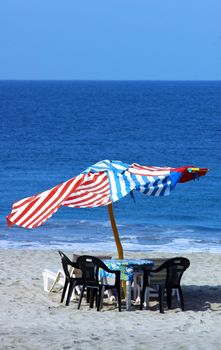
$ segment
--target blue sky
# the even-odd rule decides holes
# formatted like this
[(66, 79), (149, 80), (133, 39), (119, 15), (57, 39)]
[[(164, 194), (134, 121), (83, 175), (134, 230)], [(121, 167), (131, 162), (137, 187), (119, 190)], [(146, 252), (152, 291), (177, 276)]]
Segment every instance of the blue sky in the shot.
[(0, 79), (71, 79), (154, 80), (221, 80), (221, 0), (62, 0), (8, 0), (1, 2), (0, 19)]

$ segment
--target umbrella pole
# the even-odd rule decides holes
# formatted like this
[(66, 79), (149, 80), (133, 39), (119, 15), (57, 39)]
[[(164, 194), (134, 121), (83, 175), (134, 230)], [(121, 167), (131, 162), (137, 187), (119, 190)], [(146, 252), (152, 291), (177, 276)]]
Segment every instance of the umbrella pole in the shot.
[[(113, 207), (111, 202), (109, 205), (108, 203), (108, 211), (111, 223), (112, 229), (114, 236), (118, 252), (118, 259), (122, 259), (124, 258), (122, 245), (120, 240), (118, 231), (115, 220), (113, 212)], [(122, 283), (124, 294), (125, 297), (126, 295), (126, 283), (124, 280)]]
[(123, 250), (119, 236), (118, 231), (115, 220), (113, 212), (113, 207), (111, 202), (109, 205), (108, 203), (108, 211), (110, 219), (113, 232), (117, 248), (118, 254), (118, 259), (122, 259), (124, 258), (123, 254)]

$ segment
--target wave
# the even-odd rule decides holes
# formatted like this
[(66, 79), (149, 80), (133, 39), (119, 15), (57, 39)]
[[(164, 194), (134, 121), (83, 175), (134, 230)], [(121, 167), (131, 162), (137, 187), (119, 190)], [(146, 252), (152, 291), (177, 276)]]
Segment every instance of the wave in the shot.
[[(27, 249), (62, 249), (84, 251), (94, 251), (98, 250), (107, 251), (115, 251), (116, 247), (110, 223), (109, 221), (83, 220), (52, 220), (37, 229), (27, 230), (17, 227), (10, 228), (0, 227), (0, 240), (2, 248)], [(166, 225), (160, 224), (156, 225), (152, 225), (145, 223), (132, 223), (128, 224), (122, 223), (118, 226), (120, 236), (124, 250), (135, 251), (165, 251), (169, 252), (176, 251), (221, 251), (221, 229), (215, 226), (173, 225)]]
[[(124, 251), (139, 252), (167, 252), (169, 253), (200, 252), (221, 253), (221, 245), (212, 243), (204, 243), (192, 240), (184, 239), (177, 239), (165, 244), (141, 244), (134, 242), (123, 242)], [(76, 242), (75, 243), (66, 241), (60, 242), (55, 241), (46, 244), (41, 242), (30, 242), (22, 241), (18, 242), (5, 240), (1, 240), (1, 249), (19, 249), (42, 250), (56, 250), (63, 249), (68, 251), (89, 252), (98, 251), (109, 252), (116, 251), (116, 247), (115, 242), (97, 242), (93, 244), (86, 242), (82, 243)]]

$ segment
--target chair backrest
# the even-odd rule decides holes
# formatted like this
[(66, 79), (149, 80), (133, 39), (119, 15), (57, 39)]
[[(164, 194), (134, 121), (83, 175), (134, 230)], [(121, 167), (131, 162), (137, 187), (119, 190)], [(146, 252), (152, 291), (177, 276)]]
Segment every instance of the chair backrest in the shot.
[[(71, 276), (72, 272), (73, 274), (73, 268), (78, 268), (78, 266), (76, 262), (72, 262), (62, 251), (58, 251), (61, 257), (61, 260), (63, 268), (65, 274), (67, 279), (70, 280)], [(70, 273), (70, 271), (72, 271), (71, 275)]]
[(167, 260), (154, 271), (159, 272), (163, 270), (166, 270), (166, 275), (165, 286), (171, 288), (175, 288), (179, 286), (180, 284), (181, 279), (184, 272), (190, 265), (190, 261), (186, 258), (182, 257), (174, 257), (176, 258), (169, 259)]
[(99, 283), (99, 278), (98, 274), (99, 268), (105, 268), (106, 266), (99, 258), (92, 256), (86, 255), (82, 255), (77, 259), (77, 263), (82, 272), (82, 278), (84, 282), (84, 283), (92, 285), (98, 285)]
[[(155, 285), (159, 285), (160, 284), (166, 280), (166, 269), (164, 269), (159, 272), (155, 274), (151, 275), (151, 284)], [(154, 266), (155, 270), (163, 264), (167, 259), (165, 258), (148, 258), (154, 262)]]
[[(104, 260), (102, 259), (108, 260), (112, 259), (112, 256), (110, 255), (97, 255), (96, 257), (102, 260)], [(74, 253), (73, 256), (73, 262), (76, 262), (77, 260), (81, 255), (77, 254)]]

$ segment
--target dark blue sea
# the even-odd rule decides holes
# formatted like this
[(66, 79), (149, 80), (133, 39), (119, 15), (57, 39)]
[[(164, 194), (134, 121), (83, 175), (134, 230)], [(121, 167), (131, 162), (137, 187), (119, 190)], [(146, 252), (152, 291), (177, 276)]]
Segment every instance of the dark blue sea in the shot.
[(2, 248), (63, 249), (70, 250), (96, 250), (115, 251), (115, 245), (106, 207), (91, 209), (62, 208), (51, 218), (40, 227), (32, 230), (17, 227), (7, 228), (5, 217), (10, 213), (13, 202), (48, 189), (78, 174), (89, 166), (103, 159), (121, 160), (127, 163), (135, 162), (144, 165), (152, 165), (177, 167), (185, 165), (210, 168), (209, 173), (199, 180), (177, 185), (169, 197), (147, 197), (139, 193), (135, 193), (135, 203), (129, 196), (121, 200), (114, 209), (117, 224), (124, 249), (134, 251), (138, 250), (171, 252), (176, 251), (221, 251), (221, 82), (190, 82), (112, 81), (0, 81), (0, 121), (1, 125), (0, 142), (0, 244)]

